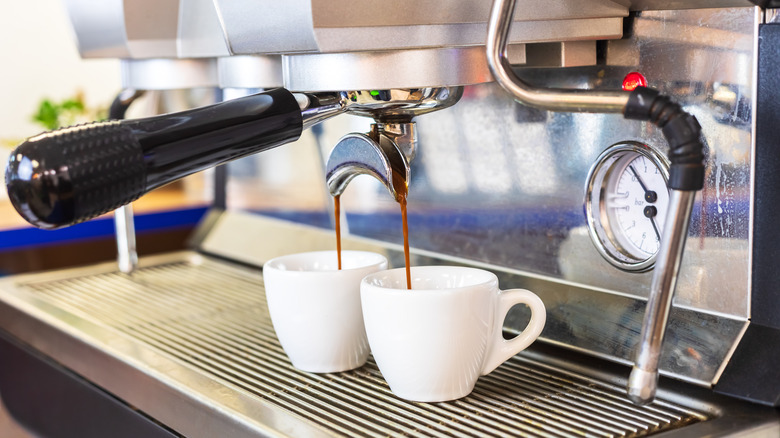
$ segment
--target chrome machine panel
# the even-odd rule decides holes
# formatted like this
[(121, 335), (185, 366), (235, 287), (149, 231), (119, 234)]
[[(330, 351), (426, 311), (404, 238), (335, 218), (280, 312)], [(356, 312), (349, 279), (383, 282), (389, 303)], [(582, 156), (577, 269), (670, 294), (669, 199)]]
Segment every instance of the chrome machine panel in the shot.
[[(652, 274), (621, 272), (602, 258), (589, 239), (584, 211), (586, 177), (591, 166), (604, 149), (618, 142), (637, 141), (666, 152), (666, 143), (658, 128), (614, 115), (557, 113), (535, 110), (516, 103), (493, 83), (467, 87), (461, 101), (452, 108), (418, 118), (419, 154), (412, 164), (409, 204), (410, 241), (416, 251), (480, 264), (522, 276), (508, 278), (507, 287), (526, 286), (542, 296), (549, 309), (548, 325), (543, 335), (547, 340), (620, 361), (628, 361), (637, 339)], [(751, 150), (755, 36), (760, 13), (757, 8), (743, 8), (640, 12), (628, 19), (630, 38), (599, 43), (599, 65), (558, 69), (520, 68), (517, 73), (534, 85), (576, 88), (619, 88), (623, 77), (633, 70), (645, 74), (650, 86), (672, 96), (700, 121), (708, 149), (705, 189), (697, 196), (662, 364), (662, 372), (706, 385), (716, 382), (750, 315)], [(264, 153), (259, 187), (279, 186), (285, 194), (271, 204), (249, 206), (283, 218), (329, 227), (329, 206), (321, 174), (308, 172), (301, 179), (307, 190), (289, 188), (274, 170), (274, 162), (317, 171), (318, 163), (292, 160), (297, 151), (317, 146), (326, 154), (345, 131), (367, 131), (367, 121), (335, 120), (274, 157)], [(358, 178), (342, 196), (350, 233), (396, 244), (402, 243), (399, 207), (369, 178)], [(242, 196), (231, 205), (246, 208)]]

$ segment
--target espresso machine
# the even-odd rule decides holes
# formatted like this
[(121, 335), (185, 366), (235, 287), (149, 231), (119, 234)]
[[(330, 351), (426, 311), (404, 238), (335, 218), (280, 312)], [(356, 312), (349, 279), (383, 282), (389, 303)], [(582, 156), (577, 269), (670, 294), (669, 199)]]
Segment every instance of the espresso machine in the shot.
[[(162, 7), (145, 1), (67, 2), (82, 56), (126, 58), (167, 38), (177, 41), (169, 58), (223, 57), (218, 79), (226, 89), (274, 88), (214, 105), (147, 119), (105, 122), (35, 136), (20, 146), (5, 173), (9, 194), (20, 214), (36, 226), (55, 229), (105, 213), (181, 176), (258, 152), (257, 161), (274, 160), (275, 147), (304, 151), (284, 163), (288, 179), (257, 171), (250, 184), (233, 185), (203, 220), (188, 251), (141, 258), (132, 274), (119, 272), (115, 263), (4, 278), (0, 283), (0, 393), (14, 418), (41, 435), (252, 436), (776, 436), (780, 431), (780, 296), (776, 290), (774, 212), (780, 164), (771, 149), (777, 137), (776, 73), (780, 64), (780, 20), (772, 2), (724, 1), (454, 1), (443, 10), (441, 2), (338, 2), (300, 1), (269, 5), (246, 1), (182, 1)], [(261, 275), (262, 264), (277, 255), (334, 247), (331, 195), (341, 195), (344, 247), (382, 252), (395, 267), (403, 264), (400, 215), (396, 201), (401, 184), (407, 190), (412, 265), (453, 264), (482, 267), (498, 274), (502, 287), (529, 288), (545, 302), (548, 323), (537, 343), (479, 380), (473, 394), (454, 402), (412, 403), (393, 396), (373, 361), (348, 373), (312, 374), (293, 369), (277, 341), (267, 312)], [(281, 82), (262, 84), (259, 71), (230, 64), (274, 62), (278, 60)], [(529, 315), (516, 307), (505, 322), (506, 337), (523, 330)], [(176, 18), (176, 29), (152, 24), (166, 15)], [(149, 38), (133, 40), (133, 29), (154, 29)], [(250, 205), (236, 201), (243, 191), (259, 201)]]

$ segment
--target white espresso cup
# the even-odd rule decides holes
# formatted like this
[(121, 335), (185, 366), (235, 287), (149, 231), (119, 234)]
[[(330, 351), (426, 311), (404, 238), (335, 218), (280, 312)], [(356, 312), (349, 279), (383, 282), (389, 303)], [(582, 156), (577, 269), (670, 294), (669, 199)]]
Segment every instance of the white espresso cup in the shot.
[(281, 345), (295, 367), (301, 370), (318, 373), (346, 371), (362, 366), (368, 358), (369, 350), (362, 315), (360, 299), (360, 282), (366, 275), (388, 268), (385, 256), (370, 252), (344, 250), (342, 254), (342, 269), (338, 270), (337, 251), (322, 251), (287, 255), (270, 260), (262, 267), (268, 306), (273, 325)]
[[(526, 289), (499, 290), (497, 276), (487, 271), (473, 268), (446, 266), (411, 267), (412, 290), (407, 289), (404, 269), (387, 270), (369, 275), (361, 282), (361, 296), (365, 325), (372, 353), (382, 374), (394, 394), (403, 399), (428, 402), (452, 400), (466, 396), (472, 391), (478, 377), (489, 373), (501, 364), (530, 345), (540, 335), (546, 320), (546, 309), (539, 297)], [(531, 320), (521, 334), (510, 340), (503, 339), (503, 323), (509, 310), (516, 304), (526, 304), (531, 310)]]

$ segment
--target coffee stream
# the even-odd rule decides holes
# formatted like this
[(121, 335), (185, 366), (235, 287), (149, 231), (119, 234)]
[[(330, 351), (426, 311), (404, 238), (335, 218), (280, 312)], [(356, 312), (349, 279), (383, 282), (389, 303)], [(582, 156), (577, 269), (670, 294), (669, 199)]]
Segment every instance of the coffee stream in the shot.
[(405, 184), (403, 184), (403, 191), (399, 191), (399, 203), (401, 208), (402, 218), (402, 225), (404, 241), (404, 256), (406, 273), (407, 289), (411, 290), (410, 258), (408, 225), (407, 212), (407, 197), (408, 193)]
[(340, 224), (340, 195), (334, 196), (335, 229), (337, 249), (338, 265), (338, 270), (342, 269), (341, 239)]
[[(404, 241), (404, 255), (406, 274), (406, 279), (407, 289), (411, 290), (410, 256), (409, 243), (408, 221), (407, 216), (407, 201), (408, 189), (405, 181), (394, 173), (394, 184), (398, 193), (398, 201), (401, 207), (402, 219), (402, 225)], [(341, 242), (340, 221), (340, 195), (336, 195), (334, 199), (335, 228), (338, 259), (338, 269), (342, 270)]]

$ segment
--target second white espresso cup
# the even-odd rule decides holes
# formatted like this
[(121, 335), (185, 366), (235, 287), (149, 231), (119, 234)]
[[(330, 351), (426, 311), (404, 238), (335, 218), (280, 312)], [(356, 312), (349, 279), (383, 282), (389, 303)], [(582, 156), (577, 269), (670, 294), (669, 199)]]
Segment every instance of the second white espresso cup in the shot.
[(387, 268), (387, 259), (379, 254), (362, 251), (342, 251), (342, 269), (338, 270), (337, 251), (319, 251), (287, 255), (270, 260), (262, 267), (268, 306), (273, 325), (281, 345), (295, 367), (305, 371), (319, 373), (346, 371), (361, 366), (366, 362), (369, 352), (362, 315), (360, 299), (360, 281), (367, 275)]
[[(361, 286), (361, 297), (367, 334), (372, 353), (382, 374), (394, 394), (407, 400), (430, 402), (458, 399), (467, 395), (472, 391), (478, 377), (489, 373), (501, 364), (530, 345), (540, 335), (546, 320), (546, 312), (542, 301), (530, 291), (518, 289), (499, 291), (497, 276), (487, 271), (471, 268), (447, 266), (411, 267), (412, 290), (406, 289), (405, 269), (395, 269), (372, 274), (363, 279)], [(509, 310), (516, 304), (525, 304), (531, 309), (532, 315), (527, 327), (521, 334), (510, 340), (503, 339), (503, 322)]]

